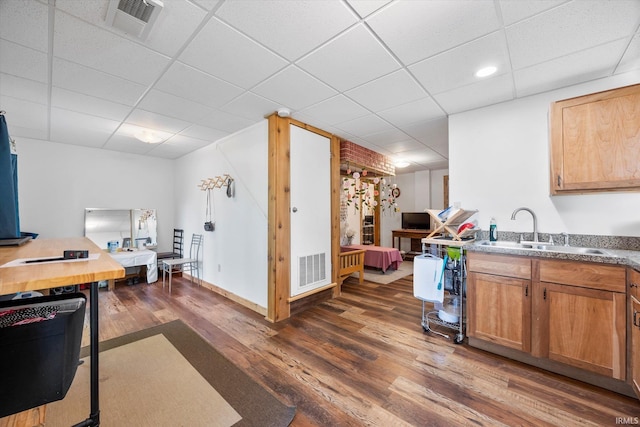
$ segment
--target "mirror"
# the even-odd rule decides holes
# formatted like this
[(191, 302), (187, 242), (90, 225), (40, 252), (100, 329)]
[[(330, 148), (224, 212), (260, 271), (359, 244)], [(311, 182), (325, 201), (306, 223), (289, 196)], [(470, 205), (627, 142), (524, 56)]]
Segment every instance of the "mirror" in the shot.
[(139, 243), (146, 247), (155, 247), (157, 244), (157, 232), (156, 213), (155, 209), (119, 209), (97, 208), (87, 208), (85, 211), (85, 235), (97, 245), (101, 248), (106, 249), (109, 241), (117, 241), (120, 248), (129, 247), (137, 247)]

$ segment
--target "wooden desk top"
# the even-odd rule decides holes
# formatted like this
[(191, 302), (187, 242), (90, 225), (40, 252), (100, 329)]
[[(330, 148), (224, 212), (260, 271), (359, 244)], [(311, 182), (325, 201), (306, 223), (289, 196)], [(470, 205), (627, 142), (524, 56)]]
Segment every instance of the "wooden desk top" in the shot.
[(432, 230), (414, 229), (395, 229), (397, 230), (392, 230), (392, 234), (395, 235), (403, 235), (402, 237), (408, 236), (419, 235), (428, 235), (431, 231)]
[[(125, 269), (107, 253), (103, 251), (89, 239), (84, 237), (75, 238), (49, 239), (35, 239), (19, 247), (0, 247), (0, 295), (43, 289), (95, 282), (99, 281), (124, 277)], [(86, 261), (34, 264), (12, 267), (1, 267), (6, 263), (16, 259), (50, 257), (61, 257), (64, 250), (89, 250), (89, 254), (100, 254), (99, 259)]]

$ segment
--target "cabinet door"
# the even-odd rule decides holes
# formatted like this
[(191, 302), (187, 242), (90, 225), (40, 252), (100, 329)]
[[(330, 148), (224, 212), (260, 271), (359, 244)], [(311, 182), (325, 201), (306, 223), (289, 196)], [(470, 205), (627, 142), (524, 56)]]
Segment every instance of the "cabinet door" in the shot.
[(540, 342), (540, 356), (620, 380), (625, 380), (626, 354), (625, 350), (626, 340), (626, 295), (622, 293), (542, 282), (535, 288), (537, 329), (534, 334)]
[(469, 336), (525, 352), (529, 352), (531, 347), (531, 300), (530, 296), (531, 286), (531, 281), (526, 279), (513, 278), (474, 272), (469, 272), (467, 282), (467, 295), (468, 311), (467, 332)]
[(631, 297), (631, 317), (631, 337), (630, 348), (632, 385), (636, 394), (640, 399), (640, 303), (637, 298)]
[(640, 272), (632, 269), (628, 269), (629, 285), (629, 294), (635, 298), (640, 301)]
[(640, 188), (640, 147), (640, 118), (638, 107), (640, 103), (640, 85), (634, 85), (552, 103), (550, 116), (551, 158), (551, 194), (568, 192), (602, 191), (626, 188)]

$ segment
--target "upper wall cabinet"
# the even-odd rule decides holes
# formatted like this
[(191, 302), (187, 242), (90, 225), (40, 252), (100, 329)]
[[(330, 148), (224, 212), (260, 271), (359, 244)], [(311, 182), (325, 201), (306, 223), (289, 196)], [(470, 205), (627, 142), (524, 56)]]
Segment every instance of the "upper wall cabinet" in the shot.
[(640, 84), (555, 102), (551, 105), (550, 118), (551, 194), (582, 193), (601, 191), (640, 190)]

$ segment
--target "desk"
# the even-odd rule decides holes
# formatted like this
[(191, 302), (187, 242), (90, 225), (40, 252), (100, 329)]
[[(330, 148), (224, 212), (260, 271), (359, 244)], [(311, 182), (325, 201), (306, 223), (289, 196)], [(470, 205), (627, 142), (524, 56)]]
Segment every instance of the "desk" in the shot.
[[(416, 252), (421, 253), (421, 245), (420, 240), (427, 237), (430, 234), (431, 230), (404, 229), (397, 230), (392, 230), (392, 247), (396, 248), (396, 238), (398, 238), (398, 244), (397, 249), (401, 250), (401, 245), (400, 238), (407, 238), (411, 239), (411, 252)], [(415, 247), (414, 244), (414, 240), (418, 240)]]
[[(153, 283), (158, 280), (157, 261), (157, 253), (148, 249), (140, 250), (134, 249), (130, 251), (124, 251), (112, 253), (108, 253), (111, 257), (124, 267), (145, 266), (147, 267), (147, 283)], [(108, 286), (108, 290), (112, 290), (115, 286), (115, 281), (110, 279)]]
[(0, 266), (19, 258), (39, 258), (61, 256), (63, 251), (67, 249), (80, 250), (88, 250), (90, 254), (100, 254), (98, 259), (80, 262), (34, 264), (12, 267), (0, 267), (0, 295), (87, 283), (91, 283), (90, 292), (90, 335), (91, 385), (91, 410), (89, 418), (81, 425), (99, 425), (98, 354), (98, 281), (119, 278), (124, 276), (124, 268), (87, 238), (78, 238), (52, 239), (37, 239), (19, 247), (6, 247), (0, 248)]

